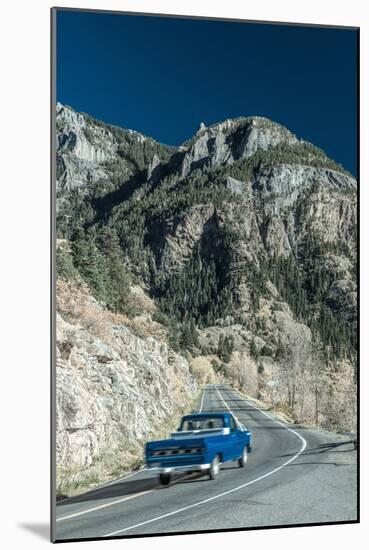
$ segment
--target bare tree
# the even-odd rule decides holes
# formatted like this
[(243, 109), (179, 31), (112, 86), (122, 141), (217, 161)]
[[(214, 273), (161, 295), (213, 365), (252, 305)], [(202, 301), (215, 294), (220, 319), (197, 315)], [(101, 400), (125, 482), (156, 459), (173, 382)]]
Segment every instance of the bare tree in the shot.
[(287, 394), (287, 403), (292, 413), (295, 414), (296, 405), (298, 400), (300, 405), (300, 410), (303, 407), (304, 399), (308, 384), (308, 376), (311, 364), (311, 340), (310, 335), (302, 325), (296, 327), (288, 333), (284, 342), (281, 360), (281, 378), (286, 388)]

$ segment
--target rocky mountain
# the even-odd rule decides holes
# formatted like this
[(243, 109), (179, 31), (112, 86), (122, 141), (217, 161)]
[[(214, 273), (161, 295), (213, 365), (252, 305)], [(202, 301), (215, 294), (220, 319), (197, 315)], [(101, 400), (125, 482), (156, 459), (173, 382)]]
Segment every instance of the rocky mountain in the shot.
[(57, 195), (58, 227), (61, 231), (70, 224), (74, 226), (69, 216), (77, 209), (83, 209), (83, 200), (90, 200), (92, 190), (100, 196), (105, 196), (119, 187), (119, 183), (116, 179), (117, 175), (133, 185), (135, 177), (147, 173), (147, 169), (157, 151), (163, 159), (168, 159), (173, 149), (158, 143), (154, 140), (132, 130), (126, 130), (91, 119), (87, 114), (77, 113), (72, 109), (57, 103), (56, 110), (57, 153), (56, 163), (57, 171)]
[[(225, 376), (238, 386), (248, 386), (256, 396), (285, 407), (300, 421), (317, 421), (326, 427), (338, 427), (343, 417), (346, 427), (355, 423), (352, 404), (355, 400), (356, 360), (356, 283), (357, 225), (356, 181), (343, 167), (327, 157), (322, 150), (297, 137), (284, 127), (263, 117), (240, 117), (207, 127), (202, 123), (194, 136), (180, 147), (169, 147), (139, 133), (105, 124), (58, 103), (57, 108), (57, 236), (68, 244), (57, 253), (58, 276), (65, 281), (82, 279), (102, 308), (134, 320), (140, 313), (132, 288), (140, 288), (155, 304), (155, 320), (166, 334), (166, 344), (173, 353), (210, 364), (216, 376)], [(350, 383), (350, 408), (337, 396), (342, 374)], [(162, 372), (170, 368), (163, 350)], [(313, 411), (318, 393), (320, 409)], [(114, 351), (123, 358), (124, 346)], [(146, 357), (147, 372), (154, 368)], [(340, 402), (337, 411), (332, 404)]]

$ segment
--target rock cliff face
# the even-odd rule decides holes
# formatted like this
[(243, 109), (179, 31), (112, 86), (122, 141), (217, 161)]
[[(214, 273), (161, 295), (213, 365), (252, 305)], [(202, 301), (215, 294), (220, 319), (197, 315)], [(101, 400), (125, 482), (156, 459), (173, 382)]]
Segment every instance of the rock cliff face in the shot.
[[(73, 484), (83, 484), (95, 479), (100, 482), (139, 464), (142, 459), (142, 448), (147, 439), (162, 432), (164, 426), (170, 428), (181, 411), (189, 407), (196, 393), (196, 382), (189, 370), (188, 362), (181, 356), (169, 349), (165, 341), (153, 336), (136, 335), (133, 328), (124, 324), (124, 319), (110, 318), (90, 295), (76, 286), (66, 287), (64, 283), (58, 282), (59, 295), (58, 309), (63, 313), (57, 316), (57, 359), (56, 368), (57, 390), (56, 408), (57, 414), (57, 443), (58, 485), (60, 493), (69, 493)], [(70, 304), (72, 291), (74, 306)]]
[(208, 128), (201, 126), (190, 146), (184, 154), (180, 167), (181, 176), (185, 177), (193, 170), (205, 166), (217, 166), (227, 163), (231, 164), (237, 160), (250, 157), (259, 150), (266, 150), (282, 143), (289, 145), (297, 142), (297, 138), (287, 130), (279, 125), (261, 117), (240, 118), (227, 121), (213, 125)]
[(57, 192), (64, 190), (69, 191), (75, 188), (82, 187), (87, 184), (107, 177), (107, 172), (99, 165), (116, 155), (117, 145), (111, 132), (98, 126), (88, 125), (85, 116), (57, 103), (57, 140), (58, 160), (57, 170), (59, 176), (57, 182)]
[(99, 164), (112, 157), (116, 152), (117, 146), (112, 134), (107, 130), (100, 127), (93, 126), (93, 127), (87, 125), (85, 117), (81, 114), (76, 113), (57, 104), (57, 119), (59, 124), (62, 129), (58, 135), (57, 149), (62, 153), (65, 151), (72, 153), (78, 159), (95, 164)]

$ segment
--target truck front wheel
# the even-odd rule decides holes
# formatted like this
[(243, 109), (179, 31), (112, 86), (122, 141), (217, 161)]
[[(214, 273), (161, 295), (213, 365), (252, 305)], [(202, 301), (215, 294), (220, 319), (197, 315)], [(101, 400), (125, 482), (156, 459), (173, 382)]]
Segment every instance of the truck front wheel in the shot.
[(248, 455), (248, 450), (246, 445), (243, 450), (242, 454), (238, 461), (240, 467), (245, 467), (246, 463), (247, 463)]
[(171, 480), (171, 474), (169, 473), (160, 473), (159, 476), (159, 480), (162, 485), (169, 485)]
[(219, 472), (220, 468), (220, 459), (219, 455), (216, 455), (211, 463), (211, 464), (209, 472), (209, 476), (211, 480), (214, 480), (217, 476)]

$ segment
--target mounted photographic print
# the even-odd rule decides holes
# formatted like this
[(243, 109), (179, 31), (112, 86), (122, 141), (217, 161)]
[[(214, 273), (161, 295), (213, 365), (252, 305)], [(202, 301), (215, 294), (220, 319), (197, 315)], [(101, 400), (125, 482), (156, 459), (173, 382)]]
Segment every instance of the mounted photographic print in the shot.
[(154, 15), (57, 8), (52, 10), (52, 175), (53, 303), (52, 386), (52, 541), (69, 541), (358, 522), (357, 423), (357, 329), (358, 28), (212, 19)]

